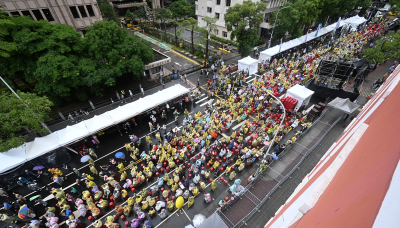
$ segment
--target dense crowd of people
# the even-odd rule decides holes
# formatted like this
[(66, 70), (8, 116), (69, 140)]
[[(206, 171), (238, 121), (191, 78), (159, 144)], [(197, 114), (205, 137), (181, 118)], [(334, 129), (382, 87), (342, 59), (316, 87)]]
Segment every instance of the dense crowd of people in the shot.
[[(157, 214), (163, 219), (168, 216), (168, 212), (178, 208), (176, 201), (181, 196), (190, 208), (195, 203), (194, 199), (209, 183), (214, 191), (220, 182), (235, 181), (230, 190), (234, 196), (241, 195), (240, 180), (234, 181), (237, 173), (252, 166), (256, 160), (264, 156), (265, 148), (273, 148), (265, 161), (261, 165), (262, 170), (273, 162), (285, 148), (296, 141), (298, 137), (312, 125), (303, 106), (299, 109), (290, 109), (283, 116), (283, 106), (277, 105), (272, 95), (279, 96), (295, 84), (304, 84), (315, 76), (315, 71), (320, 60), (355, 56), (367, 43), (381, 32), (382, 23), (363, 26), (355, 30), (343, 31), (338, 38), (329, 40), (332, 34), (326, 36), (310, 51), (301, 51), (289, 50), (278, 59), (262, 62), (259, 67), (260, 75), (245, 87), (234, 90), (235, 86), (241, 86), (248, 76), (248, 71), (237, 71), (222, 63), (220, 71), (212, 69), (208, 79), (206, 93), (210, 99), (220, 94), (222, 98), (208, 104), (203, 112), (198, 112), (191, 115), (185, 108), (185, 99), (175, 104), (174, 115), (179, 115), (178, 110), (183, 111), (182, 129), (177, 127), (168, 129), (160, 120), (165, 119), (168, 106), (152, 111), (149, 124), (150, 132), (143, 141), (135, 135), (130, 135), (131, 143), (125, 145), (127, 156), (123, 153), (110, 160), (106, 165), (94, 163), (97, 156), (93, 148), (84, 148), (81, 154), (88, 157), (91, 174), (81, 172), (77, 169), (66, 166), (62, 168), (72, 171), (77, 178), (76, 183), (68, 192), (63, 187), (63, 182), (66, 177), (60, 169), (54, 168), (47, 170), (60, 188), (40, 188), (34, 182), (42, 174), (40, 170), (36, 172), (26, 171), (26, 176), (19, 179), (19, 184), (26, 185), (34, 190), (45, 190), (54, 195), (58, 202), (54, 205), (50, 205), (40, 197), (34, 199), (34, 203), (46, 206), (46, 213), (40, 217), (35, 214), (33, 208), (29, 208), (25, 215), (31, 219), (27, 227), (35, 228), (44, 227), (57, 228), (63, 219), (69, 227), (81, 227), (83, 217), (93, 223), (94, 227), (118, 227), (118, 219), (125, 219), (133, 214), (135, 218), (126, 224), (131, 227), (138, 227), (141, 223), (145, 227), (152, 227), (151, 218)], [(19, 220), (17, 214), (27, 199), (19, 194), (12, 195), (0, 187), (0, 195), (6, 199), (3, 209), (10, 213), (1, 214), (0, 221), (15, 223)], [(100, 220), (103, 214), (111, 210), (115, 210), (115, 216), (107, 216), (105, 220)], [(193, 97), (198, 97), (200, 89), (193, 91)], [(127, 132), (131, 128), (128, 122), (123, 129)], [(123, 200), (128, 203), (123, 206), (116, 205)], [(236, 120), (238, 130), (231, 129)], [(220, 201), (220, 207), (226, 203), (227, 199)], [(147, 185), (150, 181), (156, 182), (151, 187)], [(226, 179), (219, 178), (224, 174), (228, 175)], [(233, 69), (226, 70), (227, 66)]]

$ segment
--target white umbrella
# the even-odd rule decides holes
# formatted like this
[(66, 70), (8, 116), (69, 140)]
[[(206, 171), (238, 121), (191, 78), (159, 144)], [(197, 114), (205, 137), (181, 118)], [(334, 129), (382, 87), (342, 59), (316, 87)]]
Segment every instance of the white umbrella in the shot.
[(206, 216), (205, 216), (201, 214), (196, 214), (198, 215), (195, 215), (192, 221), (193, 221), (193, 225), (196, 227), (200, 225), (202, 222), (206, 220)]
[(186, 228), (196, 228), (192, 225), (190, 224), (186, 226), (184, 227)]

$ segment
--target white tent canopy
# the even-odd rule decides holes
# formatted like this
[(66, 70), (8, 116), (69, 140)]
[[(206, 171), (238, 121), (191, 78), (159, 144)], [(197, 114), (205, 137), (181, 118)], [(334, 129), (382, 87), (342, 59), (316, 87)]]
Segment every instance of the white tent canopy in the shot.
[(298, 100), (298, 102), (295, 108), (297, 108), (298, 109), (302, 104), (307, 105), (309, 102), (311, 98), (312, 94), (314, 94), (314, 91), (310, 90), (303, 86), (296, 84), (296, 85), (292, 87), (287, 90), (286, 97), (288, 96)]
[(105, 128), (114, 124), (114, 120), (110, 117), (108, 113), (105, 113), (98, 116), (96, 114), (94, 117), (84, 121), (83, 122), (89, 132), (89, 134), (93, 134)]
[(29, 160), (33, 159), (53, 150), (58, 148), (61, 146), (58, 139), (57, 133), (52, 133), (43, 137), (38, 137), (31, 143), (27, 144), (26, 153), (28, 161)]
[(89, 135), (89, 132), (84, 122), (80, 122), (80, 123), (70, 126), (68, 126), (65, 128), (56, 132), (58, 139), (59, 144), (62, 145), (66, 145), (78, 140)]
[(147, 96), (129, 104), (117, 108), (100, 115), (71, 126), (67, 126), (66, 128), (50, 134), (46, 136), (37, 138), (32, 142), (27, 143), (25, 146), (14, 149), (4, 153), (0, 153), (0, 159), (7, 162), (2, 166), (0, 168), (0, 172), (3, 172), (44, 154), (58, 148), (69, 144), (109, 127), (131, 118), (138, 114), (142, 113), (148, 110), (175, 98), (190, 92), (189, 89), (181, 85), (175, 85), (171, 87), (160, 91), (152, 95)]
[(245, 70), (245, 72), (248, 68), (250, 75), (256, 73), (258, 69), (258, 60), (254, 59), (249, 56), (238, 61), (238, 67), (239, 71)]
[[(281, 48), (281, 52), (292, 48), (311, 40), (326, 34), (335, 30), (337, 23), (337, 22), (334, 23), (328, 26), (322, 28), (317, 32), (317, 31), (313, 31), (307, 35), (304, 35), (296, 39), (291, 40), (282, 44)], [(281, 45), (276, 45), (276, 46), (269, 48), (265, 50), (260, 53), (259, 62), (272, 59), (271, 58), (271, 57), (279, 53), (279, 46)], [(366, 19), (357, 15), (357, 16), (352, 17), (345, 20), (341, 21), (339, 27), (341, 27), (346, 24), (350, 24), (354, 27), (356, 27), (360, 24), (365, 23)], [(306, 38), (307, 36), (307, 40), (306, 42)], [(315, 36), (316, 34), (317, 33), (317, 36)]]
[(107, 113), (113, 120), (115, 124), (117, 124), (121, 122), (138, 114), (137, 111), (130, 106), (124, 105), (125, 106), (121, 106), (113, 110), (107, 112)]
[(359, 17), (357, 14), (356, 16), (349, 18), (343, 21), (343, 23), (350, 25), (354, 28), (355, 28), (359, 25), (367, 21), (364, 17)]
[(327, 104), (327, 105), (336, 109), (338, 109), (348, 114), (350, 114), (352, 113), (359, 108), (359, 105), (355, 104), (356, 103), (351, 102), (349, 98), (344, 99), (338, 97), (336, 98)]
[(14, 148), (6, 152), (2, 153), (0, 153), (0, 159), (3, 165), (1, 166), (0, 167), (0, 173), (4, 172), (10, 169), (17, 167), (17, 166), (22, 164), (27, 160), (26, 157), (26, 145), (23, 145), (17, 148)]

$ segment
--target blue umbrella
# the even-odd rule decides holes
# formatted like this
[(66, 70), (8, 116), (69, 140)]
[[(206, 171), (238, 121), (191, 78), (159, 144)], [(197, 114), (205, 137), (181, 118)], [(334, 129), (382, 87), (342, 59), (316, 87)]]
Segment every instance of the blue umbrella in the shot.
[(125, 156), (126, 155), (122, 152), (117, 152), (115, 155), (116, 158), (124, 158)]
[(43, 166), (37, 166), (32, 169), (34, 170), (40, 170), (46, 168)]
[(86, 155), (81, 158), (81, 162), (87, 162), (90, 158), (90, 156), (88, 155)]

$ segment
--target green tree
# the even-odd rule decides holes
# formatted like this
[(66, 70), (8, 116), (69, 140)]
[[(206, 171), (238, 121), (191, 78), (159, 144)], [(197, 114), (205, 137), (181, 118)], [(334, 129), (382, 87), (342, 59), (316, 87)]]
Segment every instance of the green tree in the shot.
[(103, 18), (103, 19), (111, 21), (114, 21), (118, 23), (118, 19), (115, 14), (113, 6), (107, 1), (109, 0), (97, 0), (98, 5)]
[(132, 19), (139, 20), (139, 24), (143, 30), (144, 28), (144, 27), (142, 23), (142, 19), (145, 19), (146, 21), (146, 11), (145, 13), (144, 9), (139, 9), (132, 12), (131, 13), (129, 9), (128, 9), (125, 16)]
[(264, 18), (264, 14), (263, 12), (267, 5), (263, 2), (253, 2), (250, 0), (246, 0), (248, 1), (244, 1), (242, 5), (236, 4), (232, 7), (228, 8), (225, 15), (225, 24), (229, 32), (231, 32), (230, 39), (235, 39), (238, 44), (241, 51), (242, 56), (246, 55), (249, 53), (244, 53), (244, 49), (250, 49), (247, 47), (253, 47), (255, 43), (258, 39), (258, 29)]
[(190, 30), (191, 36), (191, 46), (192, 54), (194, 54), (194, 32), (198, 27), (198, 21), (195, 19), (191, 17), (190, 17), (182, 22), (180, 28), (180, 29), (184, 26), (185, 26)]
[(122, 29), (115, 23), (108, 21), (98, 21), (88, 28), (85, 38), (83, 39), (85, 58), (80, 64), (80, 68), (84, 78), (84, 82), (88, 85), (92, 83), (94, 87), (90, 86), (91, 91), (96, 93), (100, 92), (104, 86), (115, 85), (115, 77), (123, 75), (123, 74), (132, 73), (134, 79), (139, 79), (144, 71), (144, 66), (154, 59), (152, 48), (143, 42), (139, 41), (135, 36), (128, 35), (127, 31)]
[[(58, 75), (62, 69), (58, 69), (59, 65), (53, 61), (57, 66), (54, 68), (48, 68), (50, 63), (42, 62), (54, 58), (60, 59), (62, 55), (64, 62), (71, 57), (72, 64), (77, 65), (78, 61), (73, 61), (82, 50), (81, 40), (81, 34), (75, 31), (73, 27), (65, 24), (52, 24), (43, 20), (39, 21), (35, 21), (28, 17), (12, 17), (11, 19), (15, 26), (9, 30), (9, 35), (4, 38), (9, 42), (15, 42), (17, 46), (17, 51), (12, 52), (10, 57), (6, 58), (0, 57), (0, 74), (11, 80), (20, 80), (29, 88), (31, 92), (35, 92), (33, 88), (28, 82), (36, 81), (35, 91), (49, 96), (70, 96), (69, 91), (72, 87), (69, 77), (63, 77), (69, 74), (69, 69), (65, 70), (66, 75), (62, 74)], [(57, 80), (57, 84), (52, 82)]]
[(302, 34), (300, 17), (302, 12), (302, 6), (305, 0), (298, 0), (293, 3), (289, 2), (285, 3), (278, 15), (276, 22), (275, 21), (277, 11), (271, 14), (272, 21), (271, 19), (271, 24), (276, 26), (273, 28), (274, 36), (278, 38), (282, 38), (285, 34), (287, 32), (295, 38), (300, 37)]
[(376, 45), (372, 48), (368, 48), (363, 50), (363, 54), (371, 61), (374, 61), (379, 63), (382, 64), (387, 60), (391, 58), (396, 59), (394, 60), (400, 61), (400, 31), (395, 32), (397, 33), (392, 32), (385, 36), (381, 38), (376, 42), (375, 43)]
[[(166, 24), (168, 20), (172, 18), (172, 14), (170, 10), (168, 9), (162, 8), (158, 8), (153, 12), (155, 12), (155, 16), (157, 20), (160, 20), (160, 23), (164, 25), (164, 31), (165, 35), (164, 39), (166, 40)], [(160, 26), (160, 31), (161, 29), (161, 24)]]
[(400, 0), (389, 0), (389, 2), (391, 6), (390, 12), (391, 11), (394, 15), (395, 13), (396, 17), (399, 17), (400, 15), (396, 15), (399, 14), (400, 14)]
[(184, 18), (189, 15), (190, 15), (191, 11), (191, 5), (185, 0), (177, 0), (179, 1), (172, 2), (169, 7), (170, 12), (171, 11), (173, 19), (174, 18)]
[(174, 26), (175, 41), (176, 45), (178, 43), (177, 39), (180, 32), (181, 31), (177, 31), (177, 27), (183, 26), (182, 25), (181, 21), (188, 15), (189, 15), (191, 10), (191, 6), (189, 4), (186, 0), (180, 0), (173, 2), (169, 7), (170, 12), (171, 10), (171, 17), (174, 18), (170, 21), (172, 22)]
[(1, 5), (0, 8), (0, 56), (3, 57), (10, 57), (10, 53), (17, 50), (17, 45), (13, 42), (9, 42), (5, 41), (4, 37), (9, 35), (9, 32), (10, 28), (15, 26), (15, 25), (10, 18), (1, 8)]
[(17, 132), (22, 131), (24, 126), (35, 132), (47, 132), (46, 128), (42, 127), (41, 123), (49, 119), (50, 108), (52, 104), (46, 96), (41, 97), (31, 93), (18, 92), (18, 94), (23, 101), (28, 105), (29, 109), (13, 94), (9, 92), (4, 92), (0, 94), (0, 120), (2, 124), (0, 126), (0, 152), (5, 152), (13, 148), (22, 146), (28, 136), (17, 136)]
[(208, 60), (208, 50), (210, 35), (216, 28), (216, 24), (215, 24), (218, 19), (216, 18), (211, 18), (207, 16), (201, 19), (206, 22), (206, 26), (202, 27), (197, 27), (195, 28), (203, 38), (204, 39), (206, 40), (206, 48), (205, 55)]

